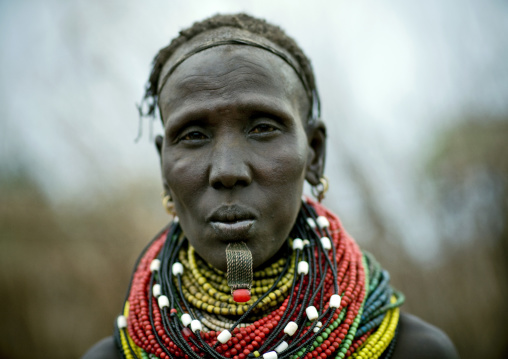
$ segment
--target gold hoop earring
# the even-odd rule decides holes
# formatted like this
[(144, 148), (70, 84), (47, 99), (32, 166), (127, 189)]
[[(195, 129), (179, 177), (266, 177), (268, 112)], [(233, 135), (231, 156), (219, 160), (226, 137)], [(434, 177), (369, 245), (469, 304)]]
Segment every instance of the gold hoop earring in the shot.
[(162, 198), (162, 202), (163, 206), (168, 214), (175, 216), (176, 213), (174, 203), (171, 196), (168, 192), (165, 191), (161, 193)]
[(329, 188), (329, 182), (328, 178), (324, 175), (319, 179), (320, 183), (315, 186), (311, 186), (311, 191), (314, 197), (320, 202), (324, 199), (325, 195)]

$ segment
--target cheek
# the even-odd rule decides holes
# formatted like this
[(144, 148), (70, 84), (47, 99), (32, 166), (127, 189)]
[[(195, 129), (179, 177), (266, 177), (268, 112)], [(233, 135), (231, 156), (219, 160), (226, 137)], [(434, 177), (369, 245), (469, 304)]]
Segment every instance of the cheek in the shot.
[[(276, 152), (277, 156), (272, 157), (271, 165), (268, 170), (264, 172), (266, 175), (264, 179), (266, 186), (269, 190), (270, 194), (268, 199), (270, 203), (269, 208), (274, 210), (268, 212), (270, 215), (270, 229), (271, 233), (275, 238), (267, 236), (275, 242), (288, 235), (295, 220), (300, 206), (301, 197), (306, 173), (308, 154), (308, 146), (299, 142), (293, 142), (293, 146), (285, 146), (283, 151), (280, 150)], [(294, 144), (300, 143), (299, 147)]]
[(297, 146), (298, 141), (291, 146), (282, 146), (277, 152), (277, 156), (273, 158), (273, 162), (270, 171), (270, 176), (272, 180), (280, 185), (289, 186), (293, 185), (298, 186), (303, 185), (305, 176), (308, 158), (308, 146), (301, 144)]
[[(200, 237), (193, 232), (201, 226), (200, 219), (202, 218), (201, 193), (207, 189), (207, 182), (203, 174), (207, 170), (202, 167), (203, 163), (188, 156), (179, 156), (174, 150), (171, 155), (163, 156), (163, 174), (171, 192), (176, 212), (180, 219), (180, 223), (189, 239)], [(203, 243), (195, 243), (190, 242), (195, 248), (200, 246)]]
[(206, 162), (202, 157), (201, 159), (187, 156), (180, 156), (176, 153), (172, 153), (163, 157), (163, 164), (162, 166), (164, 178), (171, 192), (177, 210), (181, 215), (184, 208), (188, 209), (193, 207), (199, 198), (198, 194), (206, 190), (208, 183), (206, 176)]

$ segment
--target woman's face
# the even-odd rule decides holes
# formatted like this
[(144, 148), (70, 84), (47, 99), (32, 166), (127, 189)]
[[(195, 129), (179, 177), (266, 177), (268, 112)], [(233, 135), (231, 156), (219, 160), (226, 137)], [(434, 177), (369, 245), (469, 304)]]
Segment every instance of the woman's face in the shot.
[(172, 196), (181, 225), (188, 239), (201, 257), (216, 268), (226, 270), (225, 250), (229, 242), (244, 241), (251, 250), (255, 267), (265, 263), (279, 250), (294, 224), (300, 205), (303, 186), (309, 163), (313, 161), (315, 153), (307, 137), (305, 124), (308, 105), (303, 87), (294, 71), (280, 58), (266, 51), (252, 47), (229, 45), (209, 49), (192, 56), (177, 67), (161, 91), (159, 103), (165, 129), (164, 139), (161, 150), (162, 172), (163, 179)]

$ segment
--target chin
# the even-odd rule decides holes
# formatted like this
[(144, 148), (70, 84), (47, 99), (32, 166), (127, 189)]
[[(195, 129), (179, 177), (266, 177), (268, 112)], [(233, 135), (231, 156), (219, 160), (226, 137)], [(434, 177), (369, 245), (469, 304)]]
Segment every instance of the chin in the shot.
[[(213, 253), (213, 254), (209, 252), (208, 255), (202, 255), (196, 247), (196, 251), (203, 260), (207, 263), (213, 267), (222, 271), (226, 273), (227, 271), (227, 264), (225, 251), (218, 251)], [(259, 258), (253, 250), (252, 254), (253, 258), (253, 268), (255, 271), (258, 267), (262, 267), (265, 262), (269, 261), (270, 257), (265, 260), (263, 258)]]
[(219, 252), (219, 251), (211, 253), (206, 253), (209, 254), (204, 256), (195, 246), (196, 251), (203, 260), (207, 263), (213, 267), (222, 271), (225, 272), (227, 271), (227, 266), (225, 250), (224, 249), (223, 253)]
[(211, 265), (215, 268), (220, 270), (226, 273), (227, 271), (227, 264), (225, 260), (224, 261), (220, 261), (215, 263), (208, 263)]

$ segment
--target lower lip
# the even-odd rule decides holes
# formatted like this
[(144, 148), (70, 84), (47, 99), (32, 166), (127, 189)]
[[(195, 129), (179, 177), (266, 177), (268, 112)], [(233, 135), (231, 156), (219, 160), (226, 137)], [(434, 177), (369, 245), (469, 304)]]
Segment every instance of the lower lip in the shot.
[(224, 222), (210, 222), (213, 229), (220, 235), (224, 236), (224, 240), (234, 240), (235, 238), (242, 239), (241, 237), (245, 237), (250, 229), (254, 223), (254, 220), (243, 220), (232, 223)]

